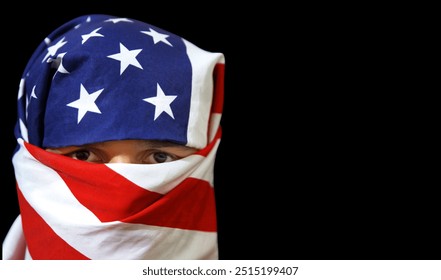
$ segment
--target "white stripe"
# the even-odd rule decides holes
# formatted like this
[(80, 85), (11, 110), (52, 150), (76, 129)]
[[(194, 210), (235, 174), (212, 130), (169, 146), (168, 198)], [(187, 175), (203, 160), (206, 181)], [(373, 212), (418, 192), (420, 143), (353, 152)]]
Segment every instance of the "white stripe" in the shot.
[(19, 215), (14, 221), (7, 234), (3, 242), (2, 247), (2, 259), (7, 260), (14, 260), (23, 259), (25, 254), (26, 246), (23, 232), (22, 227), (22, 223), (21, 216)]
[(204, 148), (208, 143), (207, 138), (208, 136), (207, 125), (209, 121), (211, 109), (211, 105), (213, 100), (213, 71), (216, 64), (224, 61), (224, 57), (222, 53), (214, 53), (208, 52), (199, 48), (190, 42), (183, 39), (184, 44), (186, 45), (188, 57), (189, 57), (192, 67), (192, 86), (190, 112), (188, 128), (187, 132), (188, 146), (198, 148)]
[(211, 142), (214, 138), (215, 137), (219, 127), (222, 115), (221, 113), (212, 113), (210, 120), (209, 129), (209, 141)]
[(142, 188), (159, 193), (164, 194), (171, 190), (186, 178), (189, 177), (207, 181), (213, 188), (213, 171), (215, 160), (216, 151), (218, 148), (220, 140), (218, 141), (210, 152), (206, 157), (199, 155), (192, 155), (182, 159), (168, 163), (148, 165), (148, 167), (144, 164), (111, 163), (106, 165), (114, 171)]
[(28, 142), (29, 141), (28, 138), (28, 131), (26, 127), (26, 126), (22, 120), (23, 119), (19, 119), (20, 130), (22, 138), (26, 141)]

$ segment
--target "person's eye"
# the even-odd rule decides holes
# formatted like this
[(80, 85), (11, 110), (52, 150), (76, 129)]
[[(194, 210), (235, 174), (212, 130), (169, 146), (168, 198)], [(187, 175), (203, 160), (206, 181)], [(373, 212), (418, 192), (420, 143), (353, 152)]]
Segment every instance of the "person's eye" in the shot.
[(90, 155), (90, 151), (84, 150), (80, 150), (68, 154), (68, 156), (73, 157), (71, 158), (77, 159), (83, 161), (87, 161), (89, 159)]
[(83, 161), (92, 162), (102, 162), (102, 160), (97, 156), (95, 154), (88, 150), (76, 150), (65, 155), (70, 157), (72, 157), (71, 158)]
[(149, 155), (146, 161), (146, 163), (152, 163), (150, 164), (159, 163), (170, 162), (176, 160), (180, 158), (175, 155), (160, 151), (158, 152), (154, 152)]

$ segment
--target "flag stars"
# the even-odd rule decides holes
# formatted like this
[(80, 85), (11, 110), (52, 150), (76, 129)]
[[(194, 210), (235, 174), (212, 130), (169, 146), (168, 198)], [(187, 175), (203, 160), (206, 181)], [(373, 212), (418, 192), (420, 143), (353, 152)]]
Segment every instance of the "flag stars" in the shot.
[(138, 68), (143, 69), (136, 57), (142, 50), (143, 49), (128, 50), (121, 42), (120, 45), (120, 53), (113, 54), (108, 56), (110, 58), (117, 60), (121, 62), (120, 67), (120, 76), (125, 71), (128, 66), (132, 65)]
[(31, 93), (28, 99), (26, 99), (26, 113), (28, 108), (28, 107), (31, 102), (32, 98), (37, 99), (38, 99), (38, 98), (35, 92), (36, 86), (37, 85), (34, 85), (31, 91)]
[(67, 53), (65, 52), (66, 53), (61, 53), (58, 55), (56, 60), (57, 60), (59, 64), (58, 63), (57, 72), (59, 72), (65, 74), (69, 74), (69, 71), (65, 69), (65, 68), (62, 63), (64, 55)]
[(104, 89), (101, 89), (90, 94), (87, 91), (83, 85), (81, 83), (80, 94), (80, 98), (66, 105), (67, 106), (72, 107), (78, 109), (77, 125), (78, 124), (79, 124), (82, 119), (88, 111), (89, 112), (97, 113), (101, 114), (101, 112), (97, 105), (95, 103), (96, 99), (97, 99)]
[(88, 34), (85, 34), (81, 36), (82, 38), (82, 44), (83, 44), (89, 39), (93, 37), (103, 37), (105, 36), (97, 32), (103, 27), (99, 27)]
[(157, 86), (157, 93), (156, 97), (152, 97), (143, 99), (143, 101), (150, 103), (154, 105), (155, 105), (155, 113), (154, 120), (155, 120), (164, 112), (166, 113), (174, 119), (174, 117), (170, 104), (174, 101), (177, 96), (175, 95), (165, 95), (162, 89), (158, 83)]
[(37, 97), (35, 92), (36, 84), (32, 89), (31, 93), (30, 98), (34, 98), (37, 99), (39, 98)]
[(49, 56), (54, 56), (61, 47), (67, 43), (67, 41), (63, 41), (66, 39), (64, 37), (54, 45), (47, 48), (48, 53), (45, 56), (42, 61), (42, 62), (46, 61)]
[(151, 31), (139, 31), (142, 33), (150, 36), (153, 38), (154, 44), (157, 44), (158, 42), (162, 42), (170, 46), (172, 46), (172, 45), (167, 39), (168, 36), (169, 38), (169, 35), (161, 33), (160, 33), (156, 31), (151, 28), (148, 29)]
[(36, 86), (37, 85), (34, 85), (31, 91), (31, 93), (29, 99), (26, 99), (26, 120), (28, 116), (28, 108), (31, 102), (32, 98), (38, 99), (38, 98), (35, 92)]
[(65, 74), (69, 74), (69, 71), (63, 66), (62, 62), (63, 58), (66, 53), (66, 52), (56, 55), (58, 56), (54, 59), (50, 58), (46, 61), (49, 63), (51, 63), (51, 68), (57, 69), (57, 71), (54, 75), (53, 78), (59, 72)]
[[(18, 94), (18, 99), (22, 98), (23, 97), (25, 93), (24, 89), (25, 83), (25, 79), (23, 78), (20, 79)], [(28, 78), (29, 74), (29, 73), (27, 73), (26, 75)]]
[(124, 22), (133, 22), (133, 21), (126, 18), (114, 18), (106, 20), (106, 22), (111, 22), (115, 23)]

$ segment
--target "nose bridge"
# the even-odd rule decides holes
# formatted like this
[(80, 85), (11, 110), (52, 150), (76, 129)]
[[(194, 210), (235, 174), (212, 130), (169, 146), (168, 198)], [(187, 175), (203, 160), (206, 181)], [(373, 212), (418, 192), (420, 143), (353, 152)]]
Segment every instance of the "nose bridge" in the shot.
[(114, 155), (111, 159), (110, 157), (109, 163), (136, 163), (136, 159), (132, 156), (128, 154), (117, 154), (119, 155)]

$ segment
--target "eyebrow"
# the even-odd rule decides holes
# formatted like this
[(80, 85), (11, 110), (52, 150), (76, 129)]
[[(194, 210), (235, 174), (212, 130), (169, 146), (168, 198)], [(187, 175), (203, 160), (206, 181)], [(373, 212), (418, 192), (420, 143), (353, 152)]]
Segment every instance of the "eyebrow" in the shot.
[(150, 146), (154, 148), (171, 147), (187, 147), (184, 145), (168, 141), (152, 140), (144, 140), (144, 142), (148, 144)]
[[(143, 141), (144, 144), (150, 148), (157, 148), (172, 147), (176, 147), (191, 148), (181, 144), (175, 143), (175, 142), (159, 140), (152, 140), (132, 139), (126, 139), (129, 140), (139, 140)], [(88, 147), (92, 146), (101, 147), (105, 145), (105, 143), (103, 142), (99, 142), (95, 143), (92, 143), (79, 146), (80, 147)]]

